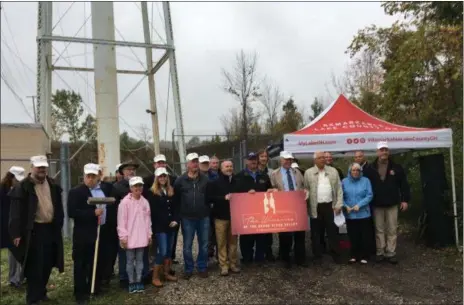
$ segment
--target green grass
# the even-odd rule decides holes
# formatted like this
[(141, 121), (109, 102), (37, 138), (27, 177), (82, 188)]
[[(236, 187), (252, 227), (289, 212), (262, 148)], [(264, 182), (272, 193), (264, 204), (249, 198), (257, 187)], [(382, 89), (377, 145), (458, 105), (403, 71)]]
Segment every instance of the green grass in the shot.
[[(72, 249), (72, 242), (67, 240), (64, 244), (65, 260), (65, 272), (60, 274), (56, 269), (53, 269), (48, 285), (48, 296), (54, 301), (50, 304), (75, 304), (73, 293), (73, 263), (71, 255)], [(150, 304), (154, 292), (150, 288), (143, 294), (137, 294), (131, 295), (119, 288), (119, 284), (117, 280), (113, 279), (108, 293), (103, 296), (94, 299), (90, 304), (100, 304), (104, 305), (111, 304)], [(17, 305), (21, 305), (25, 304), (25, 284), (19, 289), (9, 287), (8, 276), (8, 253), (6, 249), (1, 249), (1, 289), (0, 304)]]

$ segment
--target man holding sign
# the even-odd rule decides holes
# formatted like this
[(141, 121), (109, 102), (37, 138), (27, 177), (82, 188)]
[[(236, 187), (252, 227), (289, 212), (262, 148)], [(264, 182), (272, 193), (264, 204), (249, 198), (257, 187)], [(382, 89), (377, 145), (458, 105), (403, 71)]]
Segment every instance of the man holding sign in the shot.
[[(244, 193), (269, 192), (273, 191), (271, 182), (268, 175), (258, 171), (258, 155), (252, 152), (248, 154), (246, 168), (236, 175), (236, 193)], [(267, 241), (269, 240), (269, 234), (249, 234), (243, 235), (240, 235), (240, 248), (244, 264), (248, 264), (253, 262), (262, 263), (264, 262), (267, 245)]]
[[(290, 192), (304, 189), (304, 179), (302, 174), (297, 170), (292, 167), (293, 158), (292, 154), (286, 151), (282, 151), (280, 154), (280, 162), (281, 166), (271, 174), (271, 182), (274, 187), (280, 191)], [(305, 235), (305, 231), (296, 231), (292, 232), (283, 232), (279, 233), (280, 256), (285, 263), (287, 268), (291, 268), (292, 263), (291, 261), (290, 254), (293, 242), (294, 244), (294, 257), (297, 265), (306, 267)]]

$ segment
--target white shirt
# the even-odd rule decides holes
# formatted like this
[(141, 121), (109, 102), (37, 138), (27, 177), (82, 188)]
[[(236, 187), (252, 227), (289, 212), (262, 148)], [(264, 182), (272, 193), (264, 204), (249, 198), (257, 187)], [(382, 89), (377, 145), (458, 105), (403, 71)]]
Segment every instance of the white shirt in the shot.
[(325, 203), (332, 202), (332, 187), (329, 180), (328, 176), (326, 176), (325, 170), (319, 170), (318, 177), (317, 198), (317, 202), (320, 203)]

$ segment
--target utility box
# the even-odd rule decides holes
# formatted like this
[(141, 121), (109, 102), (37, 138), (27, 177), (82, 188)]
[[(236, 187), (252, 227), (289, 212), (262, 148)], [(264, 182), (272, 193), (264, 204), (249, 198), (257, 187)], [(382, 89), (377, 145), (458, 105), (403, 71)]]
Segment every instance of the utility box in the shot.
[(2, 178), (4, 176), (11, 166), (20, 166), (24, 168), (26, 173), (30, 173), (30, 157), (36, 155), (46, 155), (48, 146), (48, 137), (41, 124), (1, 124), (0, 129), (1, 133), (0, 137), (1, 141), (0, 148), (0, 161), (1, 159), (0, 173)]

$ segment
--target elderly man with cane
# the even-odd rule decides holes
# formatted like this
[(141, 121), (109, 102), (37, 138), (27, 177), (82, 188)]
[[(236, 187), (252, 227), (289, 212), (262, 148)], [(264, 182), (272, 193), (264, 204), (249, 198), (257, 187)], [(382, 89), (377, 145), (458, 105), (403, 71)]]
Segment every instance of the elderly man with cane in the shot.
[(11, 250), (17, 261), (22, 264), (27, 283), (26, 301), (28, 305), (37, 304), (48, 299), (46, 287), (53, 267), (58, 268), (59, 272), (64, 272), (64, 261), (62, 231), (64, 219), (64, 214), (61, 194), (63, 189), (47, 176), (48, 163), (45, 155), (31, 157), (31, 174), (14, 187), (10, 194), (11, 200), (9, 230), (14, 246)]
[[(91, 291), (91, 284), (95, 253), (97, 252), (97, 256), (96, 273), (94, 281), (94, 290), (95, 294), (101, 293), (101, 288), (102, 280), (107, 276), (111, 269), (111, 263), (109, 249), (111, 248), (110, 241), (111, 228), (106, 224), (107, 209), (106, 205), (102, 204), (97, 206), (88, 204), (89, 198), (103, 198), (110, 197), (112, 189), (111, 183), (100, 182), (100, 176), (99, 165), (90, 163), (84, 166), (84, 182), (69, 191), (68, 202), (68, 216), (74, 220), (73, 239), (73, 250), (72, 255), (74, 262), (74, 295), (78, 304), (86, 304), (89, 299)], [(97, 238), (99, 241), (99, 246), (97, 251), (95, 245)], [(100, 236), (96, 233), (100, 225)]]

